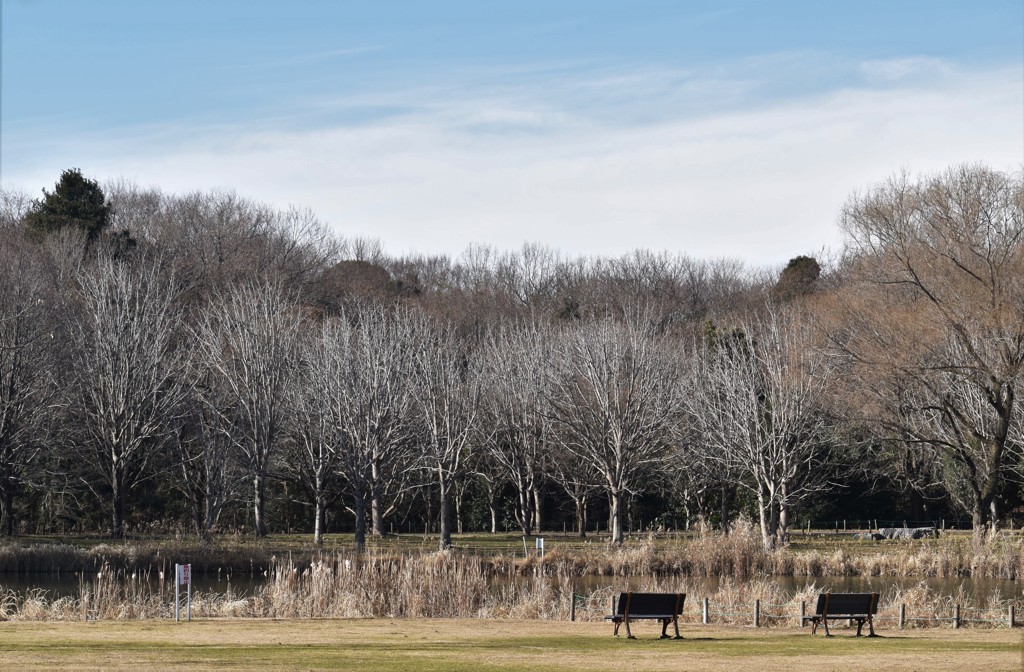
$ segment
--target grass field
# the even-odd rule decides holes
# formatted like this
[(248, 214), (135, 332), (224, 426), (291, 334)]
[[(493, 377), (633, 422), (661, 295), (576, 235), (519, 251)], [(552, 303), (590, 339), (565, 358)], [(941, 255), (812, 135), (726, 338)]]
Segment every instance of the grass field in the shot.
[(413, 670), (420, 672), (438, 670), (708, 670), (722, 671), (823, 670), (1024, 670), (1024, 629), (882, 631), (880, 638), (856, 638), (844, 627), (833, 638), (812, 637), (808, 630), (687, 626), (682, 641), (657, 639), (661, 626), (643, 623), (634, 627), (638, 640), (611, 637), (610, 624), (488, 619), (409, 619), (303, 620), (197, 620), (187, 624), (164, 620), (97, 622), (0, 622), (0, 670), (37, 669), (268, 669)]

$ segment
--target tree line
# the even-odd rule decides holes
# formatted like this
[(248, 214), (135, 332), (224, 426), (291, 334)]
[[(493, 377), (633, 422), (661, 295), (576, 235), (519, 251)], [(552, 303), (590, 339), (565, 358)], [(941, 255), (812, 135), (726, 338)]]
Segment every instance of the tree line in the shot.
[(173, 195), (119, 181), (102, 186), (71, 169), (41, 199), (0, 191), (0, 527), (6, 535), (71, 529), (122, 535), (154, 524), (187, 526), (200, 536), (243, 527), (259, 537), (276, 530), (353, 532), (357, 546), (394, 528), (437, 531), (442, 549), (462, 527), (495, 531), (510, 524), (527, 536), (558, 521), (582, 535), (603, 524), (618, 544), (630, 529), (681, 527), (703, 518), (723, 526), (744, 512), (758, 520), (766, 549), (785, 543), (796, 519), (830, 515), (917, 519), (969, 515), (978, 541), (1024, 512), (1021, 416), (1015, 396), (1024, 357), (1024, 177), (979, 166), (958, 166), (932, 176), (901, 174), (849, 198), (839, 219), (846, 247), (828, 261), (800, 255), (782, 269), (749, 268), (737, 262), (637, 250), (616, 258), (572, 258), (537, 244), (510, 253), (475, 245), (458, 257), (387, 254), (376, 241), (338, 238), (307, 209), (275, 209), (226, 191)]

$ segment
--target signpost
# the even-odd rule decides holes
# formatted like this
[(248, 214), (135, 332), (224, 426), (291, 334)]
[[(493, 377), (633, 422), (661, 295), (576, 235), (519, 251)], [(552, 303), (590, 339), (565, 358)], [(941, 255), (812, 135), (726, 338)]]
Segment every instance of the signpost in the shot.
[(175, 617), (176, 621), (180, 621), (180, 586), (185, 585), (187, 598), (187, 621), (191, 621), (191, 564), (175, 564)]

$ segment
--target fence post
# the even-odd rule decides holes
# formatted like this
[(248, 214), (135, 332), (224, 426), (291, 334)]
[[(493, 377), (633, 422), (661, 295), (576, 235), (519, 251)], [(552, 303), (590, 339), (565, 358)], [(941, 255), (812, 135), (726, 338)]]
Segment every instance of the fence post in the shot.
[(576, 603), (575, 584), (571, 584), (570, 589), (570, 607), (569, 611), (570, 621), (574, 623), (575, 619)]
[(1008, 611), (1008, 619), (1009, 627), (1011, 628), (1015, 627), (1015, 606), (1010, 604)]
[(961, 620), (961, 615), (960, 604), (956, 604), (954, 609), (954, 613), (953, 624), (954, 629), (959, 629)]
[(754, 628), (760, 627), (760, 621), (761, 603), (760, 599), (756, 599), (754, 607)]
[(806, 601), (802, 600), (800, 604), (800, 626), (801, 628), (805, 627), (806, 607)]
[(906, 624), (906, 606), (903, 602), (899, 606), (899, 629), (904, 629)]
[[(709, 600), (708, 596), (703, 598), (702, 619), (702, 623), (706, 626), (709, 622)], [(1011, 605), (1011, 615), (1013, 608)], [(1011, 623), (1012, 621), (1012, 615), (1011, 617)]]

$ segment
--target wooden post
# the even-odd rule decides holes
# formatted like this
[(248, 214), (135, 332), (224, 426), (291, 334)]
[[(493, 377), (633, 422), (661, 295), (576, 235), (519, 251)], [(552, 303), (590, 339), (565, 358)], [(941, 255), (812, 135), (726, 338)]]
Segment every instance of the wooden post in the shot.
[(610, 601), (611, 605), (610, 612), (613, 616), (614, 615), (616, 614), (616, 599), (614, 595), (610, 598)]
[(1008, 611), (1008, 623), (1010, 628), (1015, 627), (1015, 606), (1010, 604)]
[(756, 599), (754, 607), (754, 627), (760, 627), (760, 621), (761, 603), (760, 599)]
[(903, 602), (899, 606), (899, 629), (904, 629), (906, 624), (906, 606)]
[[(703, 598), (702, 613), (702, 623), (706, 626), (709, 622), (709, 598), (705, 597)], [(1013, 608), (1011, 605), (1011, 615)], [(1012, 615), (1011, 617), (1011, 623), (1012, 621)]]
[(843, 523), (843, 531), (846, 532), (847, 530), (847, 523), (846, 519), (844, 519)]
[(954, 609), (954, 613), (953, 624), (954, 629), (959, 629), (961, 621), (961, 615), (960, 604), (956, 604)]
[(575, 586), (571, 584), (570, 589), (570, 606), (569, 611), (570, 621), (573, 622), (575, 621), (576, 600), (575, 590)]
[(806, 607), (806, 601), (802, 600), (800, 604), (800, 628), (805, 627)]

